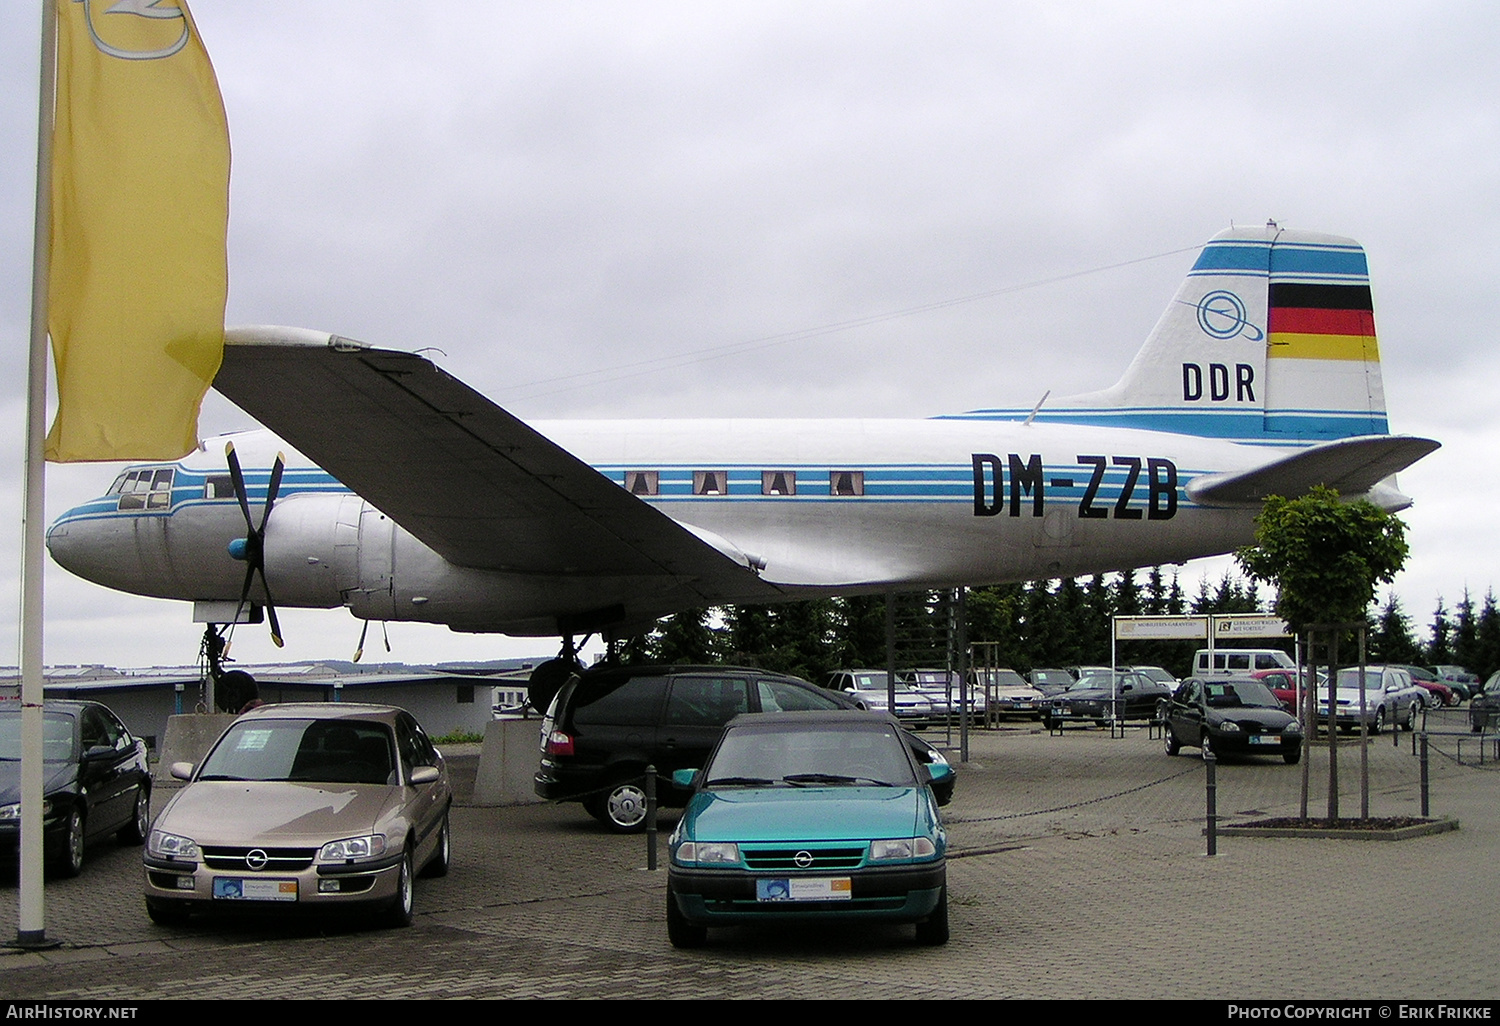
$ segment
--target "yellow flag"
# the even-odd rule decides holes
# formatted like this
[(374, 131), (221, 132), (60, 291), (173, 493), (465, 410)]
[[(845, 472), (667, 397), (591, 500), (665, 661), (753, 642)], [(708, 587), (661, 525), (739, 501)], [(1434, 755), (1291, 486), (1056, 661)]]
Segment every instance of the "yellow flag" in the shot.
[(58, 412), (46, 441), (46, 458), (53, 461), (177, 458), (196, 446), (198, 407), (221, 362), (227, 281), (228, 131), (216, 78), (185, 3), (180, 0), (58, 0), (57, 92), (53, 163), (49, 324), (58, 385)]

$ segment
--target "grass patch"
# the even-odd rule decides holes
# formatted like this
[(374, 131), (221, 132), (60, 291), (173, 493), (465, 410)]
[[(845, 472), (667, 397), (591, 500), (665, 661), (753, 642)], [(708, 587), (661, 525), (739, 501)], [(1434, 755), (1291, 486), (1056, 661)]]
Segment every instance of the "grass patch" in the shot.
[(479, 744), (483, 741), (483, 734), (464, 731), (455, 731), (432, 739), (435, 745)]

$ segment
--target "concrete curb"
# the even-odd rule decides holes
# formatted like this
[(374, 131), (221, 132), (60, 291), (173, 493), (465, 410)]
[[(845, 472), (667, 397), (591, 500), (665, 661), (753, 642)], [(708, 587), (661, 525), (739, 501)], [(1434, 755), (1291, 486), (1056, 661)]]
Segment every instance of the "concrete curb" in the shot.
[(1394, 841), (1438, 834), (1459, 829), (1459, 820), (1452, 818), (1445, 818), (1394, 829), (1374, 830), (1302, 827), (1220, 826), (1217, 831), (1219, 835), (1230, 836), (1303, 838), (1318, 838), (1352, 840)]

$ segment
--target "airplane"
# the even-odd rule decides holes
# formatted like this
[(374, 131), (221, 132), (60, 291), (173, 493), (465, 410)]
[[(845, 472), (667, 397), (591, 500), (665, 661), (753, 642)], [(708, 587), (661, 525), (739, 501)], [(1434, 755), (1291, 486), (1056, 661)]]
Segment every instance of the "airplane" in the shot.
[(1393, 511), (1410, 505), (1392, 476), (1438, 447), (1431, 439), (1389, 434), (1365, 252), (1354, 240), (1270, 224), (1226, 229), (1205, 244), (1174, 298), (1117, 384), (1100, 392), (924, 419), (711, 419), (524, 423), (420, 355), (371, 347), (327, 332), (275, 327), (230, 328), (215, 388), (268, 428), (204, 442), (183, 460), (129, 466), (101, 497), (61, 514), (46, 536), (53, 560), (82, 578), (128, 593), (193, 601), (195, 620), (210, 626), (258, 621), (263, 607), (279, 644), (275, 607), (345, 607), (362, 620), (434, 622), (458, 631), (562, 638), (558, 667), (572, 665), (575, 636), (597, 633), (612, 644), (681, 609), (902, 590), (939, 589), (1100, 573), (1224, 553), (1253, 540), (1253, 519), (1268, 495), (1296, 496), (1321, 483)]

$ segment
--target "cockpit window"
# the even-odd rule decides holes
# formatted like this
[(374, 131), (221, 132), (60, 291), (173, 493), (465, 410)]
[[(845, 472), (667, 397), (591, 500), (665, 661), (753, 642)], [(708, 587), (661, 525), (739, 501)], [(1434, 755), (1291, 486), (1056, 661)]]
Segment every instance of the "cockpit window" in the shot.
[(174, 471), (172, 467), (162, 468), (147, 468), (129, 471), (116, 483), (120, 496), (118, 506), (119, 510), (144, 509), (167, 509), (170, 505)]

